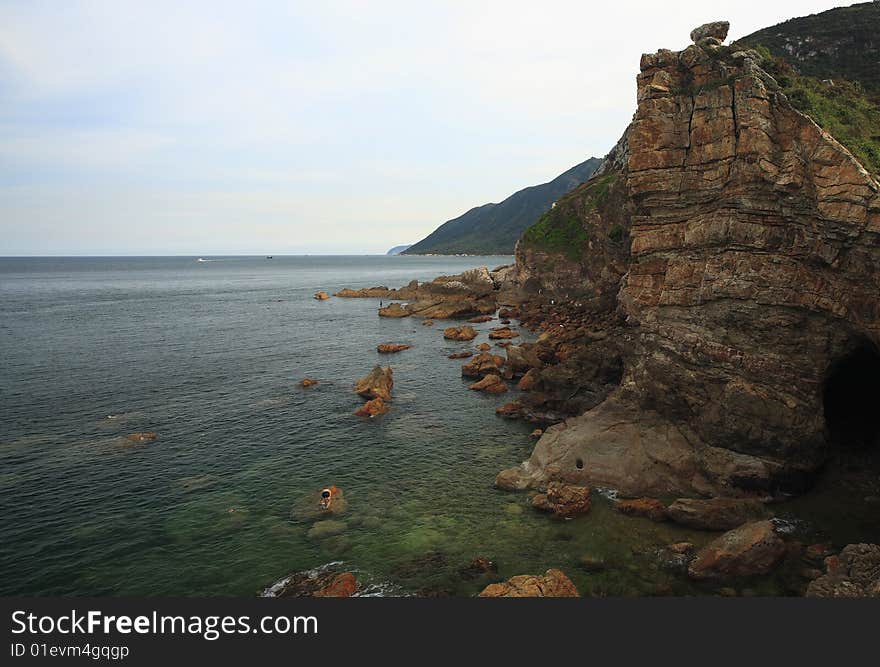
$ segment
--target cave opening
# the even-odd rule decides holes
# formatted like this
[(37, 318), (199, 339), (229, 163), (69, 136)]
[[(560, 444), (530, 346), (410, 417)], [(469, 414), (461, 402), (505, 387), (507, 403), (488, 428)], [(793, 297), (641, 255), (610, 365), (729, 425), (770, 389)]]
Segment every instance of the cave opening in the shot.
[(827, 436), (830, 444), (862, 448), (880, 444), (880, 349), (870, 341), (864, 340), (846, 355), (831, 364), (824, 384), (823, 401)]

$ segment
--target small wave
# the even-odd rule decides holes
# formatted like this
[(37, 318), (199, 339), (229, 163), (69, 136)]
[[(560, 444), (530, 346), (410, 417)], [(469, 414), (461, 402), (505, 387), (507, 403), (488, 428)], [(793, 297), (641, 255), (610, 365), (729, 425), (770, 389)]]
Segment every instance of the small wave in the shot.
[(343, 563), (343, 561), (332, 561), (312, 569), (290, 574), (277, 581), (266, 588), (260, 593), (260, 597), (267, 597), (272, 598), (277, 597), (278, 593), (287, 585), (294, 576), (299, 575), (305, 575), (309, 577), (315, 577), (326, 572), (339, 568)]
[(803, 530), (807, 528), (807, 523), (805, 521), (798, 519), (774, 517), (770, 520), (774, 527), (776, 532), (785, 535), (790, 535)]
[(603, 497), (611, 501), (617, 501), (619, 496), (619, 492), (617, 489), (605, 488), (600, 488), (595, 488), (596, 492)]

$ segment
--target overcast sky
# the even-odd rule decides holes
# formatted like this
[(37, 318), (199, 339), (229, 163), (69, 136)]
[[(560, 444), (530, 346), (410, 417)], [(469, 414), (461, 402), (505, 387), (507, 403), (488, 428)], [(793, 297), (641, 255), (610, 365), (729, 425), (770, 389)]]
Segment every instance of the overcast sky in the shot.
[(641, 52), (684, 48), (691, 28), (710, 20), (729, 19), (733, 39), (790, 18), (832, 8), (833, 1), (801, 0), (552, 2), (545, 1), (455, 2), (289, 2), (157, 1), (53, 2), (0, 0), (0, 254), (113, 254), (384, 253), (390, 246), (418, 241), (443, 222), (478, 204), (501, 200), (522, 187), (543, 182), (590, 156), (604, 156), (626, 127), (635, 108), (635, 77)]

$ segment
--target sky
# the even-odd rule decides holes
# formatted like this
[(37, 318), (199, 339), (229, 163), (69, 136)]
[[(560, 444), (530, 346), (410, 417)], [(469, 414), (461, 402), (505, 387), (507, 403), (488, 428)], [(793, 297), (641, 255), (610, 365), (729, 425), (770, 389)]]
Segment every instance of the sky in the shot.
[(730, 20), (732, 40), (789, 18), (831, 9), (836, 3), (808, 0), (554, 2), (406, 1), (239, 2), (0, 0), (0, 255), (328, 254), (383, 253), (394, 245), (417, 242), (443, 222), (479, 204), (501, 200), (523, 187), (544, 182), (591, 156), (604, 156), (622, 134), (635, 111), (635, 78), (641, 53), (688, 46), (690, 29), (712, 20)]

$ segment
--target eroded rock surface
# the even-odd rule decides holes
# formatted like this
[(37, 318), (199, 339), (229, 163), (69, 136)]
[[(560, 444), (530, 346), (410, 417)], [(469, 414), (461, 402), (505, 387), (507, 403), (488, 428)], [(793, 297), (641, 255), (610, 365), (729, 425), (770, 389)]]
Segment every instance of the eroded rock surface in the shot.
[(532, 499), (532, 506), (542, 511), (550, 512), (559, 517), (568, 517), (589, 512), (591, 505), (590, 488), (583, 486), (576, 486), (554, 482), (549, 484), (545, 493), (536, 494)]
[(806, 591), (807, 597), (880, 597), (880, 544), (850, 544), (843, 549), (837, 558), (833, 557), (826, 560), (828, 564), (827, 573), (811, 582)]

